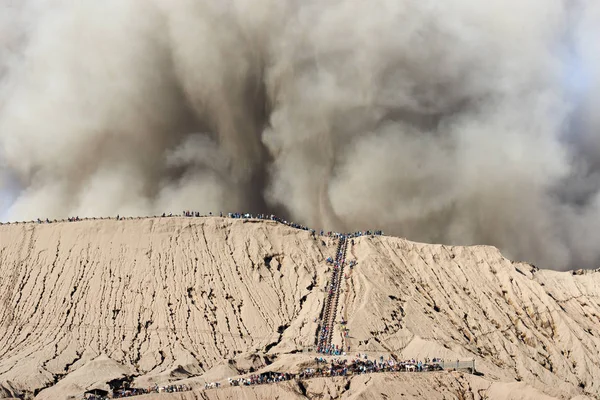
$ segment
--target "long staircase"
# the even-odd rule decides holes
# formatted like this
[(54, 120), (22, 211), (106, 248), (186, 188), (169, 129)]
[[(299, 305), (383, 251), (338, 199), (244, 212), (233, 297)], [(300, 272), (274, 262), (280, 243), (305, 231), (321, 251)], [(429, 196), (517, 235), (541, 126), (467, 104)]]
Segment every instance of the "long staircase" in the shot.
[(347, 248), (347, 239), (344, 235), (340, 235), (339, 241), (336, 251), (336, 256), (333, 265), (333, 272), (331, 280), (327, 288), (327, 294), (322, 315), (322, 317), (317, 337), (317, 352), (327, 354), (331, 352), (332, 348), (331, 341), (332, 343), (333, 332), (340, 294), (341, 283), (345, 261)]

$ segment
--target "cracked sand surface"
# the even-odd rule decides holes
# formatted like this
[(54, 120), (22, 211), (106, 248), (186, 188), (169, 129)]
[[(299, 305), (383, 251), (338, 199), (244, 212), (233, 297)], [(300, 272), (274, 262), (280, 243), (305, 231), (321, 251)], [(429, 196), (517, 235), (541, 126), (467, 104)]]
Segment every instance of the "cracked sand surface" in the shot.
[[(144, 374), (159, 372), (179, 363), (200, 372), (238, 354), (270, 349), (312, 345), (316, 328), (313, 318), (319, 313), (323, 297), (313, 286), (319, 278), (318, 267), (327, 248), (299, 232), (278, 224), (258, 223), (217, 219), (166, 218), (158, 219), (88, 221), (48, 225), (24, 224), (0, 227), (0, 263), (4, 277), (0, 285), (0, 382), (10, 381), (18, 387), (37, 388), (53, 383), (55, 377), (75, 370), (101, 353)], [(264, 257), (273, 257), (267, 267)]]
[[(77, 393), (127, 375), (134, 375), (140, 384), (186, 379), (192, 384), (264, 367), (275, 358), (280, 366), (298, 367), (289, 351), (314, 346), (317, 323), (325, 299), (324, 284), (330, 278), (324, 259), (334, 255), (337, 242), (268, 221), (173, 217), (123, 220), (91, 220), (69, 223), (0, 225), (0, 398), (19, 393), (50, 399)], [(348, 259), (359, 262), (344, 280), (336, 318), (347, 317), (352, 351), (392, 353), (401, 358), (415, 357), (474, 358), (483, 377), (447, 373), (409, 377), (398, 373), (352, 377), (349, 391), (335, 380), (321, 379), (306, 381), (306, 394), (325, 393), (323, 398), (373, 398), (405, 393), (407, 399), (425, 394), (431, 398), (541, 398), (541, 393), (561, 399), (600, 391), (600, 383), (593, 378), (600, 376), (600, 274), (592, 271), (582, 274), (538, 270), (527, 264), (510, 262), (491, 246), (457, 247), (421, 244), (391, 237), (363, 237), (348, 245)], [(143, 396), (138, 398), (295, 398), (306, 398), (295, 381), (277, 385)]]

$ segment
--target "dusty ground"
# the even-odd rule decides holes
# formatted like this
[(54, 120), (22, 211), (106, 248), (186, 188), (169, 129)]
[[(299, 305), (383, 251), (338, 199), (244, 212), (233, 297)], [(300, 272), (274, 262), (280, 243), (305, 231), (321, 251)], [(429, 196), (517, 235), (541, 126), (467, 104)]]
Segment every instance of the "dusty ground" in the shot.
[[(342, 379), (313, 379), (302, 388), (294, 382), (266, 386), (202, 391), (203, 383), (266, 368), (280, 371), (298, 369), (314, 356), (292, 353), (312, 348), (324, 297), (323, 289), (330, 274), (324, 260), (335, 252), (334, 239), (313, 239), (309, 233), (271, 222), (175, 217), (125, 220), (93, 220), (69, 223), (0, 225), (0, 398), (20, 395), (45, 399), (67, 398), (92, 387), (104, 387), (112, 379), (132, 376), (138, 385), (178, 381), (190, 383), (198, 389), (184, 394), (143, 396), (156, 399), (303, 398), (322, 394), (324, 398), (482, 398), (512, 399), (565, 398), (597, 394), (600, 390), (600, 337), (600, 273), (551, 272), (507, 260), (494, 247), (456, 247), (420, 244), (389, 237), (361, 237), (348, 247), (348, 259), (358, 262), (344, 283), (339, 311), (348, 319), (352, 352), (367, 352), (372, 355), (393, 353), (400, 358), (443, 357), (447, 359), (474, 359), (482, 377), (455, 373), (420, 374), (381, 374)], [(343, 342), (338, 331), (334, 339)]]

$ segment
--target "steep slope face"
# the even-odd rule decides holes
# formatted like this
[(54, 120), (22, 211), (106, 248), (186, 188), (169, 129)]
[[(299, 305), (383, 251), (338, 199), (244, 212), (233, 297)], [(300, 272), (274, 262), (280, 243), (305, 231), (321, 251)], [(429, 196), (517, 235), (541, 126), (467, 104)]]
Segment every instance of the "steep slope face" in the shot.
[[(567, 397), (585, 392), (595, 394), (600, 390), (600, 382), (594, 378), (600, 376), (600, 273), (590, 271), (582, 275), (566, 272), (543, 271), (525, 263), (514, 263), (504, 258), (496, 248), (481, 246), (459, 247), (419, 244), (400, 239), (375, 237), (356, 240), (349, 250), (349, 259), (357, 260), (358, 264), (347, 278), (342, 302), (350, 331), (348, 342), (354, 350), (383, 350), (407, 357), (430, 357), (441, 356), (447, 359), (473, 357), (479, 370), (492, 379), (524, 381), (551, 395)], [(343, 341), (339, 332), (336, 340)]]
[(51, 224), (16, 224), (0, 226), (0, 361), (0, 386), (32, 391), (47, 386), (101, 354), (132, 368), (138, 374), (156, 373), (181, 364), (189, 371), (199, 373), (226, 359), (242, 353), (275, 350), (276, 345), (291, 348), (312, 345), (317, 327), (314, 318), (319, 315), (323, 299), (322, 294), (314, 290), (316, 282), (323, 279), (324, 269), (318, 269), (327, 247), (307, 233), (272, 222), (256, 222), (215, 218), (172, 218), (120, 220), (99, 220)]
[(202, 382), (223, 379), (242, 370), (263, 368), (266, 354), (277, 358), (269, 368), (297, 370), (302, 363), (315, 356), (288, 353), (314, 348), (321, 313), (332, 271), (324, 260), (335, 255), (337, 240), (319, 237), (269, 221), (176, 217), (120, 220), (93, 220), (69, 223), (0, 225), (0, 374), (0, 397), (21, 391), (38, 392), (39, 399), (55, 399), (61, 393), (75, 394), (131, 373), (140, 385), (191, 377), (187, 381), (198, 388), (185, 394), (160, 395), (147, 398), (303, 398), (324, 394), (325, 398), (372, 398), (403, 393), (409, 398), (541, 398), (540, 392), (558, 399), (599, 392), (600, 386), (593, 378), (600, 375), (599, 333), (600, 323), (600, 274), (592, 271), (579, 275), (573, 273), (544, 271), (523, 263), (512, 263), (491, 246), (453, 247), (415, 243), (398, 238), (365, 236), (349, 240), (337, 307), (333, 344), (350, 346), (352, 353), (394, 354), (399, 358), (443, 357), (448, 360), (474, 358), (483, 378), (443, 373), (411, 378), (401, 374), (358, 376), (347, 381), (311, 380), (302, 388), (295, 383), (202, 392)]

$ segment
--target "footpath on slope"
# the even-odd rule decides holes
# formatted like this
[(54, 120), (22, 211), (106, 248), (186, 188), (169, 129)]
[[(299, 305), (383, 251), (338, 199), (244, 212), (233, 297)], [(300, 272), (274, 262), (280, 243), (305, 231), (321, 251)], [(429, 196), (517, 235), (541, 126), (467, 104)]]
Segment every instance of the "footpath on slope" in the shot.
[(331, 280), (327, 288), (327, 293), (317, 337), (317, 352), (327, 354), (332, 354), (337, 350), (332, 344), (333, 330), (335, 325), (335, 321), (340, 294), (341, 282), (347, 249), (347, 239), (344, 235), (340, 235), (335, 258), (333, 265), (333, 271)]

